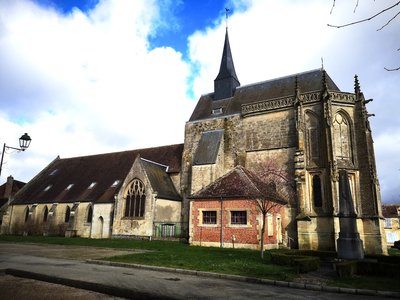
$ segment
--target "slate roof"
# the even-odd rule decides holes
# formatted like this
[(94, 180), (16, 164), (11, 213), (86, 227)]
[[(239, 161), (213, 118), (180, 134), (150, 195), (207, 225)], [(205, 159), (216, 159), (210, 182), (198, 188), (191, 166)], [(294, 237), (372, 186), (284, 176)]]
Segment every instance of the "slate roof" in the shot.
[(177, 191), (170, 177), (167, 172), (168, 166), (163, 165), (141, 158), (141, 161), (151, 185), (153, 190), (157, 192), (157, 197), (160, 198), (172, 200), (181, 200), (181, 197)]
[(203, 132), (201, 137), (193, 160), (193, 164), (195, 165), (214, 164), (216, 161), (218, 155), (218, 151), (220, 146), (221, 140), (223, 138), (224, 130), (216, 130), (214, 131)]
[(388, 218), (396, 218), (400, 217), (400, 216), (398, 213), (398, 209), (400, 209), (400, 205), (398, 204), (396, 205), (382, 205), (382, 211), (383, 217)]
[[(212, 112), (213, 109), (222, 108), (222, 114), (218, 115), (219, 117), (233, 114), (237, 114), (241, 112), (241, 105), (283, 97), (293, 96), (295, 91), (295, 82), (297, 76), (298, 86), (301, 93), (321, 91), (322, 87), (322, 77), (323, 72), (321, 69), (317, 69), (301, 73), (248, 85), (236, 88), (234, 96), (229, 98), (218, 100), (214, 100), (214, 93), (211, 93), (201, 96), (189, 120), (190, 121), (194, 121), (213, 117)], [(340, 90), (327, 73), (326, 76), (326, 81), (329, 90), (334, 91), (340, 91)]]
[(52, 162), (15, 195), (13, 204), (44, 203), (70, 203), (79, 201), (83, 202), (106, 203), (114, 202), (114, 196), (119, 190), (123, 181), (126, 177), (135, 160), (138, 155), (142, 158), (168, 166), (168, 173), (180, 172), (183, 148), (183, 144), (177, 144), (166, 146), (95, 155), (62, 159), (58, 158)]
[(247, 199), (264, 198), (283, 204), (287, 204), (287, 201), (278, 196), (276, 192), (271, 189), (267, 184), (260, 180), (257, 175), (241, 166), (237, 166), (237, 167), (190, 197), (192, 199), (235, 199), (233, 198)]

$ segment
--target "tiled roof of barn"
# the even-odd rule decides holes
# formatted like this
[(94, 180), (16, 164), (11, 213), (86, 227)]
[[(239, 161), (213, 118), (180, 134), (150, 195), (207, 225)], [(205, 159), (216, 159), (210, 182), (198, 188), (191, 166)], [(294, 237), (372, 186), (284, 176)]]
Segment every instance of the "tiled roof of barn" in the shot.
[(173, 145), (103, 154), (70, 158), (63, 159), (57, 158), (43, 170), (15, 195), (13, 204), (36, 203), (86, 202), (105, 203), (114, 202), (114, 196), (119, 190), (124, 179), (125, 179), (137, 156), (168, 166), (168, 172), (180, 172), (183, 148), (183, 144)]
[(177, 191), (170, 177), (167, 173), (168, 167), (163, 165), (158, 164), (154, 162), (141, 158), (141, 161), (146, 173), (151, 185), (153, 189), (157, 194), (158, 199), (159, 198), (173, 200), (181, 200), (181, 197)]
[[(241, 105), (283, 97), (293, 96), (295, 92), (296, 82), (297, 77), (298, 86), (300, 93), (314, 92), (322, 90), (323, 72), (320, 68), (302, 73), (290, 75), (285, 77), (278, 78), (240, 87), (237, 88), (233, 97), (219, 100), (213, 100), (214, 93), (211, 93), (201, 96), (191, 116), (189, 121), (194, 121), (214, 117), (212, 114), (212, 110), (222, 108), (222, 113), (217, 116), (223, 116), (240, 113), (241, 111)], [(336, 84), (332, 80), (326, 72), (326, 82), (329, 90), (336, 91), (340, 91)]]
[(400, 216), (398, 210), (400, 210), (400, 205), (398, 204), (393, 204), (391, 205), (382, 205), (382, 213), (383, 217), (388, 218), (396, 218)]
[(288, 202), (283, 199), (265, 183), (255, 174), (241, 166), (237, 166), (237, 167), (198, 192), (192, 195), (190, 198), (195, 199), (225, 199), (229, 198), (252, 199), (258, 198), (271, 200), (285, 205)]

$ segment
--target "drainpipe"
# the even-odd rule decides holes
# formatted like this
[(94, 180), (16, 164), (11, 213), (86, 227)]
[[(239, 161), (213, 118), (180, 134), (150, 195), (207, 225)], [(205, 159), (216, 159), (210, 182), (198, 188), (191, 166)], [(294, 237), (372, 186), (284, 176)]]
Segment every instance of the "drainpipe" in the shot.
[(223, 200), (221, 195), (220, 200), (220, 248), (223, 248)]

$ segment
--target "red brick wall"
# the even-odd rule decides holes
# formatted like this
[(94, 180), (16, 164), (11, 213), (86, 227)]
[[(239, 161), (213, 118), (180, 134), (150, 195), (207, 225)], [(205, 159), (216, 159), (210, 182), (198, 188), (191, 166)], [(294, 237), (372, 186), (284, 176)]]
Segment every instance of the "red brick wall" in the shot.
[[(223, 243), (233, 245), (233, 235), (235, 238), (234, 244), (246, 244), (255, 246), (259, 245), (262, 224), (257, 220), (261, 220), (261, 214), (258, 209), (254, 200), (223, 200), (222, 205), (223, 209), (222, 218), (223, 222), (222, 231)], [(205, 243), (221, 243), (221, 200), (201, 200), (192, 202), (191, 220), (192, 224), (191, 241), (198, 244)], [(230, 210), (247, 210), (247, 225), (230, 225)], [(276, 221), (276, 213), (280, 211), (270, 211), (273, 218), (273, 236), (268, 236), (268, 224), (267, 220), (264, 237), (265, 244), (277, 244)], [(217, 225), (206, 225), (201, 223), (202, 219), (202, 210), (217, 210)]]

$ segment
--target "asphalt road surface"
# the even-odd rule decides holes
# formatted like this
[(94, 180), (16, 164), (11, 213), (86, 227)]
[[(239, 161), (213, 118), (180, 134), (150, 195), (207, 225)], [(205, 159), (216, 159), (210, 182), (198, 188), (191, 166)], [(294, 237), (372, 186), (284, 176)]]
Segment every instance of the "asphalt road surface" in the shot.
[[(7, 275), (0, 275), (0, 299), (79, 299), (81, 294), (83, 299), (116, 299), (115, 297), (135, 299), (261, 299), (267, 298), (280, 299), (391, 299), (382, 297), (373, 296), (331, 293), (326, 292), (275, 286), (271, 285), (184, 274), (135, 268), (129, 268), (85, 263), (86, 260), (127, 253), (127, 251), (99, 248), (61, 246), (47, 245), (0, 243), (0, 270), (13, 270), (14, 274), (32, 279), (40, 279), (40, 281), (21, 279)], [(63, 284), (61, 285), (53, 285), (44, 284), (42, 280)], [(86, 292), (86, 288), (101, 293)], [(74, 286), (73, 289), (64, 285)], [(46, 298), (50, 293), (50, 297)]]

